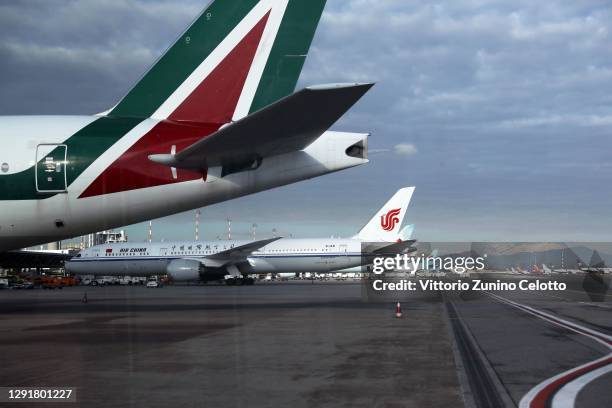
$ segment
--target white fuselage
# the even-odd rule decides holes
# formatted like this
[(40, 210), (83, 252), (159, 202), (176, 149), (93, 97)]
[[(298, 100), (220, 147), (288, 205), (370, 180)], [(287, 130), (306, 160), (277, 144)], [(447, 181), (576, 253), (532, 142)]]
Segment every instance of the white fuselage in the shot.
[[(206, 257), (247, 243), (249, 241), (222, 241), (200, 242), (129, 243), (117, 243), (96, 246), (85, 250), (66, 264), (66, 270), (70, 273), (85, 275), (125, 275), (142, 276), (166, 274), (166, 268), (171, 261), (178, 259), (201, 260), (204, 264)], [(353, 239), (329, 238), (331, 239), (281, 239), (271, 243), (250, 254), (246, 259), (248, 269), (245, 273), (263, 274), (267, 273), (302, 272), (329, 272), (362, 265), (362, 241)]]
[[(159, 122), (152, 119), (146, 119), (137, 125), (98, 157), (67, 186), (65, 191), (51, 196), (37, 198), (33, 180), (26, 179), (28, 198), (6, 199), (7, 193), (0, 200), (0, 252), (72, 237), (96, 231), (113, 228), (176, 213), (311, 178), (366, 163), (367, 159), (349, 156), (345, 152), (348, 147), (366, 138), (364, 134), (326, 132), (304, 150), (265, 158), (257, 169), (231, 174), (221, 178), (212, 175), (219, 173), (209, 169), (207, 178), (177, 182), (86, 197), (79, 197), (105, 169)], [(96, 117), (69, 116), (65, 117), (0, 117), (0, 184), (4, 190), (24, 187), (13, 182), (30, 171), (53, 147), (63, 143), (73, 134), (96, 119)], [(71, 162), (64, 167), (69, 171)], [(172, 168), (166, 168), (170, 175)]]

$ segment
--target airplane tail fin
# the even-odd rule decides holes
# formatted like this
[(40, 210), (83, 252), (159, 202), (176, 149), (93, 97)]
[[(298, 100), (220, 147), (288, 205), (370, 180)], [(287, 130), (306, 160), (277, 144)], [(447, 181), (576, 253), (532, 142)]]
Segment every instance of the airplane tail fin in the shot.
[(208, 123), (222, 125), (242, 118), (292, 93), (296, 84), (325, 4), (326, 0), (214, 0), (115, 107), (103, 114), (117, 117), (152, 118), (162, 120)]
[(391, 198), (358, 233), (355, 238), (366, 241), (381, 242), (394, 242), (401, 238), (400, 233), (400, 229), (408, 206), (412, 197), (415, 187), (406, 187), (397, 191)]
[(601, 256), (597, 250), (595, 250), (592, 255), (589, 263), (589, 267), (594, 268), (605, 268), (605, 263)]

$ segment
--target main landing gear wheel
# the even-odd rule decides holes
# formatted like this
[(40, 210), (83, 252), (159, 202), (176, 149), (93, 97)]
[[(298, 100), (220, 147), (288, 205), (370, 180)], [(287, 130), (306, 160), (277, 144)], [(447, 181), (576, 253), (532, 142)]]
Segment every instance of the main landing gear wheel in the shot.
[(254, 279), (252, 278), (229, 278), (225, 280), (226, 285), (231, 286), (252, 285), (254, 284)]

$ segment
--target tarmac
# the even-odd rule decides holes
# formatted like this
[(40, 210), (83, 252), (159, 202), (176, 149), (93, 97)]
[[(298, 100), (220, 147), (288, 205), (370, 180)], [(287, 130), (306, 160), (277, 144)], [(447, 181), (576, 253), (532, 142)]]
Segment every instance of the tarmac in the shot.
[[(16, 387), (76, 387), (77, 403), (44, 403), (45, 407), (59, 406), (108, 407), (196, 407), (207, 406), (240, 407), (460, 407), (487, 407), (540, 406), (557, 406), (552, 399), (580, 407), (612, 406), (612, 372), (605, 372), (612, 363), (600, 362), (612, 353), (605, 336), (612, 336), (612, 297), (607, 293), (602, 301), (592, 302), (579, 291), (568, 290), (561, 293), (521, 292), (442, 292), (397, 294), (397, 299), (374, 302), (365, 297), (360, 282), (297, 282), (259, 283), (253, 286), (170, 286), (155, 288), (114, 286), (93, 288), (76, 287), (59, 290), (0, 291), (3, 362), (0, 371), (0, 385)], [(395, 301), (402, 300), (403, 318), (395, 318)], [(555, 387), (545, 386), (549, 380), (563, 374)], [(81, 303), (86, 291), (88, 303)]]
[[(130, 407), (193, 407), (212, 406), (235, 407), (376, 407), (421, 407), (462, 406), (463, 402), (452, 350), (452, 340), (443, 303), (436, 301), (405, 304), (403, 319), (394, 318), (395, 304), (363, 302), (360, 283), (315, 283), (258, 284), (247, 287), (206, 286), (168, 286), (157, 289), (134, 287), (67, 288), (53, 291), (40, 290), (0, 292), (2, 309), (0, 342), (4, 356), (0, 371), (1, 385), (21, 387), (77, 387), (77, 403), (45, 403), (44, 406)], [(80, 302), (86, 289), (88, 302)]]

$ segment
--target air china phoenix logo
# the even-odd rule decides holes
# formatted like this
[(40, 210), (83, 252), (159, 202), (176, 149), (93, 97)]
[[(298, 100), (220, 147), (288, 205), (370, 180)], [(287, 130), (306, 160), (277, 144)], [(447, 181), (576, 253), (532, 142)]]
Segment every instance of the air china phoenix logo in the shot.
[(393, 209), (389, 211), (385, 214), (381, 216), (381, 226), (383, 230), (388, 231), (392, 231), (395, 227), (399, 220), (399, 214), (402, 209), (398, 208), (397, 209)]

